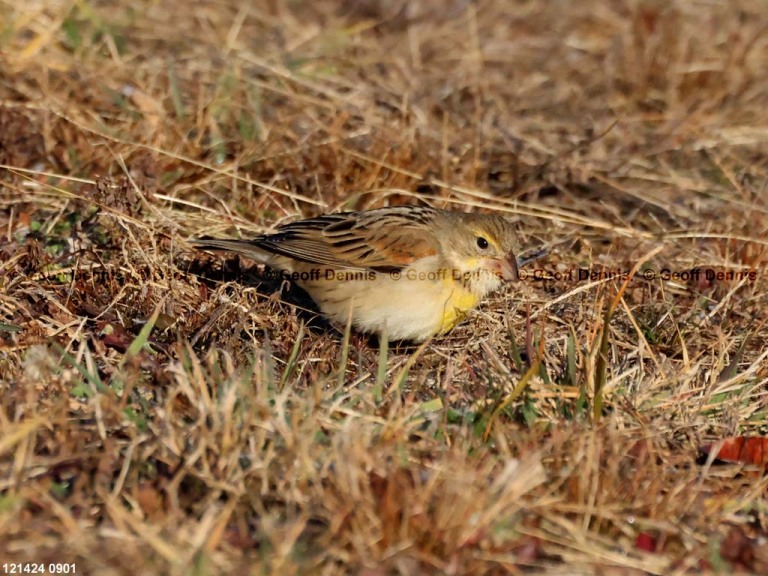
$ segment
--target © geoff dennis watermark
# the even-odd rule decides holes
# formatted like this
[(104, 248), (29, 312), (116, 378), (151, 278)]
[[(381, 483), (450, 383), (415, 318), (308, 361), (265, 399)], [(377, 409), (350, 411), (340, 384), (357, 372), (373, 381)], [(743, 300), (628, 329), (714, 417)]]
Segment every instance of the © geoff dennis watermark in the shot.
[[(397, 281), (432, 281), (452, 279), (459, 281), (485, 274), (495, 274), (487, 270), (464, 272), (446, 269), (427, 271), (406, 268), (389, 270), (349, 269), (319, 267), (301, 271), (291, 272), (266, 268), (263, 273), (265, 277), (277, 280), (284, 280), (304, 282), (325, 281), (350, 282), (371, 281), (384, 276)], [(720, 281), (755, 281), (758, 275), (757, 271), (750, 269), (718, 269), (711, 267), (705, 267), (677, 270), (666, 267), (658, 269), (645, 267), (635, 273), (635, 277), (651, 281), (655, 280), (699, 283), (705, 281), (710, 283)], [(563, 270), (551, 270), (539, 268), (519, 268), (518, 273), (520, 281), (545, 281), (567, 283), (578, 283), (615, 280), (620, 281), (627, 280), (630, 269), (613, 269), (605, 267), (575, 268)]]
[[(704, 281), (712, 282), (721, 281), (746, 281), (754, 282), (758, 275), (757, 271), (750, 269), (735, 270), (731, 269), (718, 269), (710, 267), (693, 268), (684, 270), (677, 270), (666, 267), (658, 269), (645, 267), (635, 273), (635, 277), (640, 277), (646, 280), (656, 280), (698, 283)], [(520, 280), (551, 281), (568, 283), (589, 282), (610, 280), (625, 281), (629, 276), (631, 270), (625, 269), (594, 268), (577, 268), (558, 271), (540, 269), (519, 269)]]
[(457, 280), (467, 279), (478, 275), (494, 273), (485, 270), (466, 272), (461, 272), (456, 270), (442, 269), (431, 271), (403, 268), (399, 269), (384, 270), (325, 268), (313, 268), (301, 271), (285, 271), (266, 268), (263, 275), (273, 279), (305, 282), (322, 281), (352, 282), (361, 281), (371, 281), (384, 276), (396, 281), (432, 281), (452, 279)]

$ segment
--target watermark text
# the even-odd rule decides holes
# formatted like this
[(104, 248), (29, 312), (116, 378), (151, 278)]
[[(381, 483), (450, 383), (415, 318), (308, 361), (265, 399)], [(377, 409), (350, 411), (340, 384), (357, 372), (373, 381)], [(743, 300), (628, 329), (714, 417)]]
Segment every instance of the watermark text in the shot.
[[(647, 280), (674, 281), (688, 283), (727, 281), (745, 281), (755, 282), (759, 273), (755, 270), (745, 270), (706, 268), (695, 268), (683, 270), (677, 270), (665, 267), (658, 269), (646, 267), (637, 272), (634, 276), (639, 276)], [(628, 278), (630, 273), (630, 269), (592, 268), (577, 268), (564, 270), (530, 269), (519, 269), (520, 280), (549, 281), (568, 283), (575, 283), (605, 281), (609, 280), (624, 281)]]

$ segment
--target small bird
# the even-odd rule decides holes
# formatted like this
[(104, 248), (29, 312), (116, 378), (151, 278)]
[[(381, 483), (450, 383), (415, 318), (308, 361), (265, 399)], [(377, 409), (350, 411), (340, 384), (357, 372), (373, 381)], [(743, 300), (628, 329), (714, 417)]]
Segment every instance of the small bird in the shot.
[(219, 239), (192, 240), (197, 248), (231, 251), (259, 262), (279, 271), (306, 291), (326, 317), (343, 326), (349, 321), (360, 332), (384, 335), (389, 339), (420, 342), (449, 331), (487, 295), (501, 286), (503, 280), (518, 280), (518, 268), (514, 249), (516, 242), (512, 224), (501, 215), (473, 214), (416, 206), (399, 206), (362, 211), (335, 213), (298, 221), (281, 226), (272, 234), (265, 234), (249, 240)]

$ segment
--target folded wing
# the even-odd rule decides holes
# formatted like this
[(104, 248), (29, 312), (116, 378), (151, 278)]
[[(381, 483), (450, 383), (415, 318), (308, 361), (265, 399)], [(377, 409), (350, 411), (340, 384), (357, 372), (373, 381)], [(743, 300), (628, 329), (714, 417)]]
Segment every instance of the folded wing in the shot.
[(418, 259), (436, 254), (438, 248), (430, 223), (435, 214), (432, 209), (426, 208), (403, 207), (374, 210), (363, 212), (338, 213), (300, 221), (283, 226), (274, 234), (261, 236), (251, 241), (254, 245), (263, 250), (306, 262), (341, 268), (370, 269), (383, 272), (401, 269)]

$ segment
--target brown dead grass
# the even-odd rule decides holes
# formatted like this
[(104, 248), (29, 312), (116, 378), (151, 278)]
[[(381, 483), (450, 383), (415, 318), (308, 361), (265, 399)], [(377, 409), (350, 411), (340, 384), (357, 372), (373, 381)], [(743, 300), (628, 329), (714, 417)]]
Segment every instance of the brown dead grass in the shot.
[[(0, 9), (0, 562), (75, 563), (78, 573), (426, 574), (768, 572), (766, 480), (762, 473), (696, 461), (699, 446), (732, 434), (763, 434), (768, 426), (766, 399), (768, 92), (768, 12), (763, 1), (449, 2), (238, 2), (3, 2)], [(421, 350), (394, 348), (383, 361), (375, 345), (353, 336), (350, 343), (315, 319), (306, 300), (279, 301), (278, 287), (261, 281), (257, 271), (191, 251), (184, 241), (201, 234), (249, 236), (292, 218), (336, 210), (420, 202), (506, 213), (517, 220), (522, 248), (548, 247), (548, 256), (527, 266), (529, 278), (487, 304), (447, 337)], [(534, 272), (626, 271), (654, 252), (625, 290), (606, 328), (605, 314), (622, 280), (531, 279)], [(752, 280), (660, 279), (641, 276), (662, 270), (754, 271)], [(592, 416), (596, 384), (604, 410)], [(599, 350), (603, 329), (609, 330), (603, 361)]]

